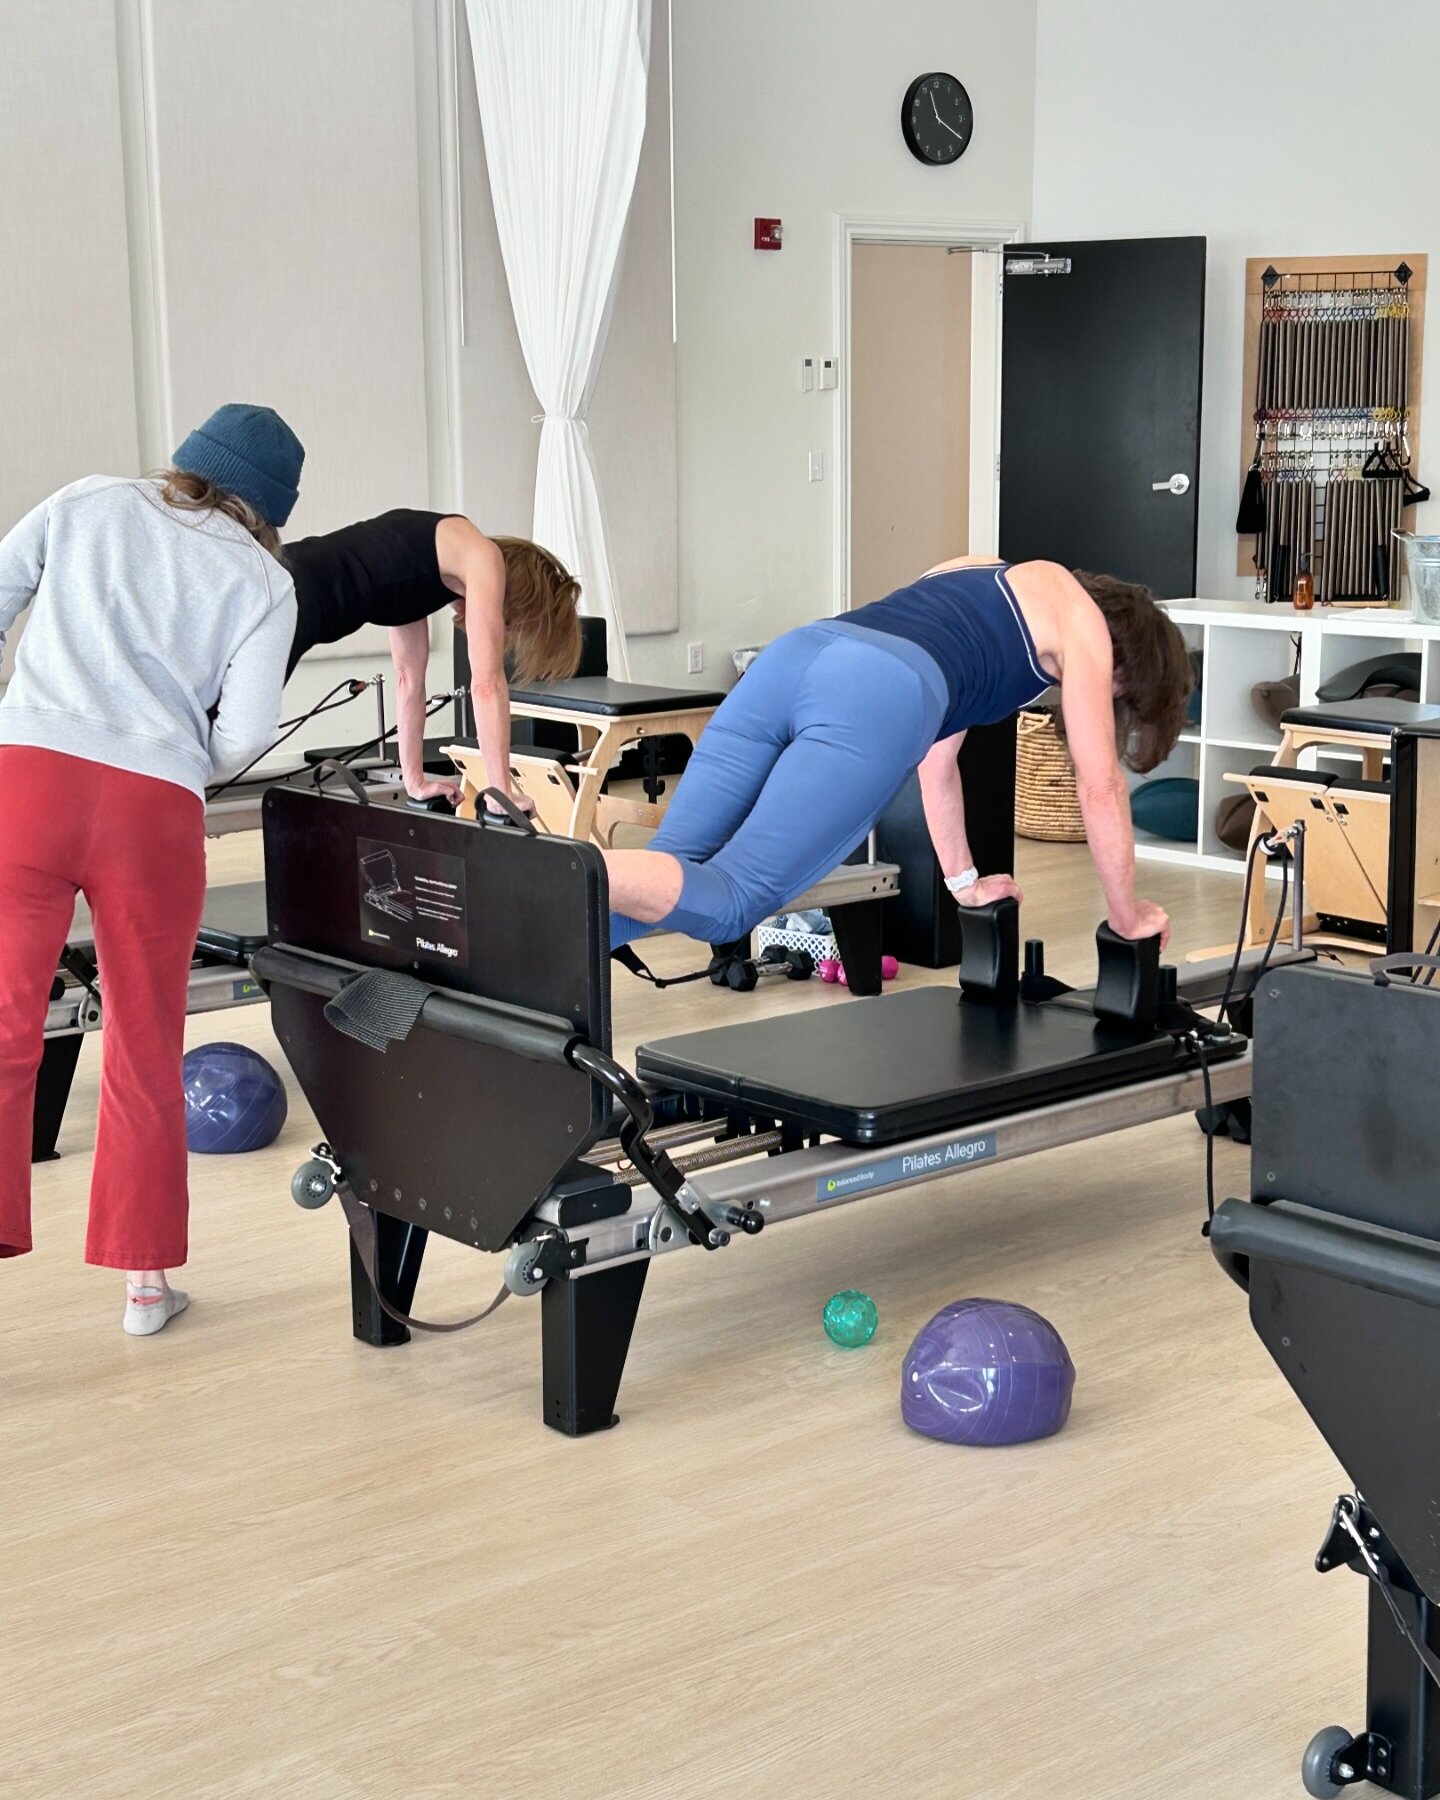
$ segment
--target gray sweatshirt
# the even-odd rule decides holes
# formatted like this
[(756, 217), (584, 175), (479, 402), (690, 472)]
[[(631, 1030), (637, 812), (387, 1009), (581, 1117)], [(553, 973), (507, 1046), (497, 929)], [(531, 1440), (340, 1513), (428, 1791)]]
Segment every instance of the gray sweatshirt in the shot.
[(165, 505), (159, 484), (146, 480), (92, 477), (62, 489), (25, 516), (0, 543), (0, 641), (32, 600), (34, 608), (18, 647), (15, 673), (0, 704), (0, 743), (39, 747), (169, 781), (203, 796), (208, 783), (225, 780), (267, 749), (275, 738), (287, 657), (297, 621), (291, 576), (239, 524), (220, 513), (191, 513)]

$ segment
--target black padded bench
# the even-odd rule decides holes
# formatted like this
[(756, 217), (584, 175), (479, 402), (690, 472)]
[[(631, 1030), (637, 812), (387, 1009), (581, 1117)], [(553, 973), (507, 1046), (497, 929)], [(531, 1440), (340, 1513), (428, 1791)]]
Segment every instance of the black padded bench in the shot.
[(725, 697), (724, 692), (668, 688), (618, 681), (604, 675), (584, 676), (529, 687), (511, 686), (511, 702), (518, 712), (521, 707), (543, 709), (546, 714), (575, 711), (607, 717), (630, 717), (638, 714), (663, 713), (718, 707)]
[(702, 1097), (733, 1111), (782, 1120), (808, 1134), (825, 1134), (855, 1145), (883, 1145), (1172, 1072), (1194, 1061), (1178, 1042), (1152, 1027), (1095, 1018), (1089, 993), (1012, 1007), (969, 1004), (953, 987), (935, 986), (752, 1022), (731, 1024), (640, 1046), (636, 1072), (665, 1088)]

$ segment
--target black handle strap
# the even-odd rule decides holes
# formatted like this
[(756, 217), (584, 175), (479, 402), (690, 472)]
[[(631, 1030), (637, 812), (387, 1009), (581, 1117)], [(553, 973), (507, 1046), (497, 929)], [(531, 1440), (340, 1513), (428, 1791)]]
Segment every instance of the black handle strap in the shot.
[(678, 976), (658, 977), (628, 944), (611, 949), (610, 957), (633, 975), (652, 985), (658, 990), (715, 977), (717, 970), (722, 969), (731, 958), (714, 956), (705, 967)]
[(334, 758), (326, 758), (315, 767), (314, 784), (317, 788), (323, 785), (324, 776), (337, 773), (359, 803), (369, 805), (369, 797), (357, 775), (349, 766)]
[(492, 1301), (480, 1312), (462, 1320), (445, 1322), (429, 1322), (413, 1317), (390, 1304), (384, 1296), (376, 1272), (376, 1227), (374, 1212), (356, 1198), (347, 1185), (341, 1183), (337, 1190), (358, 1256), (383, 1311), (395, 1322), (410, 1329), (435, 1334), (450, 1334), (470, 1328), (488, 1318), (508, 1299), (511, 1290), (503, 1285)]
[(496, 787), (487, 787), (478, 795), (476, 815), (477, 822), (483, 825), (487, 823), (486, 812), (497, 812), (503, 814), (509, 822), (533, 837), (539, 835), (535, 821), (515, 804), (508, 794)]
[(1369, 970), (1377, 986), (1384, 987), (1390, 985), (1390, 975), (1409, 971), (1440, 971), (1440, 955), (1415, 952), (1403, 952), (1375, 959), (1369, 964)]

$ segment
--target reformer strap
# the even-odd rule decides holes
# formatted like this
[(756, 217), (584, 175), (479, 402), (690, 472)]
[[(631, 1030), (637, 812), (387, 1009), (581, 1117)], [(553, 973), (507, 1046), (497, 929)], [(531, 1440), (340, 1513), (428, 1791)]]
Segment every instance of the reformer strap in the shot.
[[(511, 824), (533, 837), (539, 834), (535, 820), (514, 803), (508, 794), (496, 787), (486, 787), (477, 797), (486, 803), (476, 807), (476, 822), (483, 826), (488, 822), (494, 822), (493, 815), (501, 815)], [(493, 816), (487, 822), (487, 814)]]
[(333, 1028), (383, 1055), (390, 1044), (407, 1039), (430, 996), (438, 990), (431, 985), (399, 972), (371, 968), (349, 980), (323, 1008), (325, 1019)]
[(723, 967), (728, 958), (715, 957), (704, 967), (679, 976), (664, 978), (657, 976), (643, 961), (630, 945), (623, 945), (611, 950), (611, 960), (619, 963), (630, 973), (651, 984), (658, 990), (679, 985), (683, 985), (710, 977), (717, 968)]
[(377, 1232), (374, 1212), (354, 1195), (346, 1184), (341, 1181), (337, 1191), (356, 1251), (379, 1304), (386, 1315), (397, 1323), (410, 1329), (435, 1334), (450, 1334), (470, 1328), (488, 1318), (509, 1298), (511, 1290), (505, 1284), (483, 1310), (462, 1320), (446, 1322), (428, 1322), (403, 1312), (386, 1300), (377, 1277)]
[(362, 783), (352, 768), (335, 758), (327, 758), (317, 765), (314, 772), (314, 785), (318, 788), (323, 786), (323, 777), (332, 774), (339, 775), (356, 800), (362, 804), (369, 804), (369, 798)]

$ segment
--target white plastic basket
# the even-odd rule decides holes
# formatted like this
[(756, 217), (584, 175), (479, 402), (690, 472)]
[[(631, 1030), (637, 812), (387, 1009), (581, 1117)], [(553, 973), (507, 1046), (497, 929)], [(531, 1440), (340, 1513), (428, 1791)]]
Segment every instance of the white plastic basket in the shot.
[(771, 920), (759, 925), (755, 933), (756, 956), (762, 956), (765, 950), (773, 946), (808, 952), (818, 970), (819, 964), (826, 959), (840, 960), (835, 936), (777, 927)]

